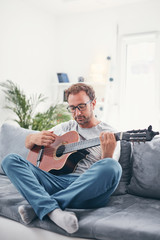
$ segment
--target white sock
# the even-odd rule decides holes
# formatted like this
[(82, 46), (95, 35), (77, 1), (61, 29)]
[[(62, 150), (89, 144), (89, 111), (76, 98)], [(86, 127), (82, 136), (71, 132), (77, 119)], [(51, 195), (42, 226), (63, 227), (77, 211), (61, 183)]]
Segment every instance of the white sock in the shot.
[(52, 212), (48, 214), (49, 218), (60, 227), (69, 233), (73, 233), (77, 231), (79, 227), (78, 224), (78, 220), (74, 212), (72, 212), (64, 211), (59, 208), (56, 209), (52, 211)]
[(32, 207), (29, 205), (21, 205), (20, 207), (19, 205), (18, 211), (21, 217), (22, 221), (26, 224), (28, 224), (37, 217), (37, 216), (34, 211)]

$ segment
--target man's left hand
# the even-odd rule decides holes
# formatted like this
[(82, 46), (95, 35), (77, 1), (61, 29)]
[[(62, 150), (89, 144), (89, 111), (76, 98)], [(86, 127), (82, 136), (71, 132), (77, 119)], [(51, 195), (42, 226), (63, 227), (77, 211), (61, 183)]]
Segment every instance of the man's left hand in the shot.
[(102, 132), (100, 135), (100, 140), (102, 152), (102, 159), (107, 158), (112, 158), (113, 156), (114, 151), (117, 143), (115, 137), (113, 133), (107, 132)]

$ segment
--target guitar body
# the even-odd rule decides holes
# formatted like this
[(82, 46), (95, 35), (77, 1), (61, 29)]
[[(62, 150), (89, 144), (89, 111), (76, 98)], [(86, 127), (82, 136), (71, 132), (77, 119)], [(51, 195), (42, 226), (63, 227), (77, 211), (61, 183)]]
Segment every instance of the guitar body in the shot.
[[(45, 147), (43, 150), (43, 154), (40, 163), (39, 168), (45, 171), (50, 171), (55, 174), (57, 173), (57, 175), (64, 173), (73, 172), (73, 171), (79, 160), (76, 161), (76, 159), (79, 159), (79, 154), (77, 154), (77, 158), (75, 157), (75, 153), (68, 153), (63, 155), (59, 157), (56, 156), (56, 151), (60, 145), (63, 145), (71, 143), (78, 142), (79, 140), (79, 136), (77, 132), (75, 131), (71, 131), (61, 136), (57, 136), (55, 142), (48, 147)], [(39, 153), (41, 149), (41, 146), (39, 146), (35, 145), (31, 150), (28, 155), (27, 160), (31, 162), (32, 164), (36, 166), (37, 164), (37, 160)], [(75, 158), (75, 161), (73, 161), (74, 159), (72, 158)], [(55, 169), (55, 173), (54, 171)], [(59, 174), (58, 172), (59, 170)]]
[(70, 173), (74, 172), (74, 170), (76, 167), (78, 163), (81, 159), (85, 158), (88, 153), (88, 151), (86, 150), (80, 150), (82, 151), (73, 152), (75, 153), (70, 153), (70, 154), (67, 159), (63, 159), (65, 160), (65, 163), (61, 169), (52, 168), (49, 172), (55, 175), (67, 174)]

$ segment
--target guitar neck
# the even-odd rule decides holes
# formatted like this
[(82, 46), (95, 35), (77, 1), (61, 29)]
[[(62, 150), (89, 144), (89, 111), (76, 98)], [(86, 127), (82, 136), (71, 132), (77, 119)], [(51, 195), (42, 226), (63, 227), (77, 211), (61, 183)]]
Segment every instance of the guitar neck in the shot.
[(64, 153), (67, 153), (76, 151), (84, 149), (89, 148), (100, 145), (100, 141), (99, 137), (98, 137), (91, 139), (87, 140), (79, 141), (81, 142), (76, 142), (65, 145), (65, 148)]
[[(126, 132), (122, 132), (114, 133), (116, 140), (116, 141), (121, 140), (123, 140), (135, 142), (140, 142), (151, 141), (154, 136), (159, 134), (159, 132), (153, 132), (152, 130), (152, 126), (149, 126), (147, 131), (146, 129), (140, 130), (134, 130)], [(93, 147), (100, 145), (100, 138), (98, 137), (92, 139), (80, 141), (81, 142), (76, 142), (68, 144), (65, 145), (63, 149), (63, 154), (85, 149)]]
[[(88, 148), (94, 147), (100, 145), (100, 138), (98, 137), (95, 138), (87, 140), (79, 141), (81, 142), (76, 142), (65, 145), (64, 155), (66, 153), (67, 153), (76, 151)], [(121, 135), (123, 139), (123, 135), (120, 131), (119, 133), (116, 133), (114, 134), (117, 141), (120, 140)], [(128, 135), (130, 135), (129, 133)]]

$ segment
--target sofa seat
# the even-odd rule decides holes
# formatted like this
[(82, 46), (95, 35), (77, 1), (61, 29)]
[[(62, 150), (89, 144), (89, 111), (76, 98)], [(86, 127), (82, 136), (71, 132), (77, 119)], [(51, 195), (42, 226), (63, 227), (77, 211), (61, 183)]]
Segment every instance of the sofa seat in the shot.
[[(121, 198), (122, 202), (126, 204), (124, 208), (119, 211), (116, 208), (116, 212), (107, 217), (105, 215), (101, 220), (96, 221), (95, 228), (96, 238), (105, 240), (114, 239), (133, 240), (138, 239), (143, 240), (156, 240), (160, 239), (160, 201), (158, 200), (140, 198), (136, 198), (130, 195), (126, 195)], [(112, 203), (115, 204), (116, 200), (120, 204), (119, 200), (114, 199)], [(108, 207), (110, 208), (111, 202)], [(128, 208), (126, 206), (128, 202)], [(107, 211), (107, 206), (106, 209)]]
[[(136, 196), (129, 194), (124, 194), (126, 195), (112, 196), (109, 202), (105, 207), (97, 209), (72, 209), (77, 215), (79, 220), (79, 224), (80, 228), (76, 233), (72, 234), (68, 234), (52, 222), (46, 217), (42, 222), (37, 218), (30, 223), (27, 227), (33, 227), (40, 228), (68, 236), (85, 238), (89, 238), (103, 240), (138, 240), (136, 239), (145, 240), (160, 240), (160, 201), (155, 199), (145, 198)], [(0, 175), (0, 215), (8, 218), (14, 220), (23, 224), (18, 213), (18, 209), (19, 205), (23, 204), (27, 204), (26, 200), (21, 196), (15, 188), (10, 181), (6, 175)]]

